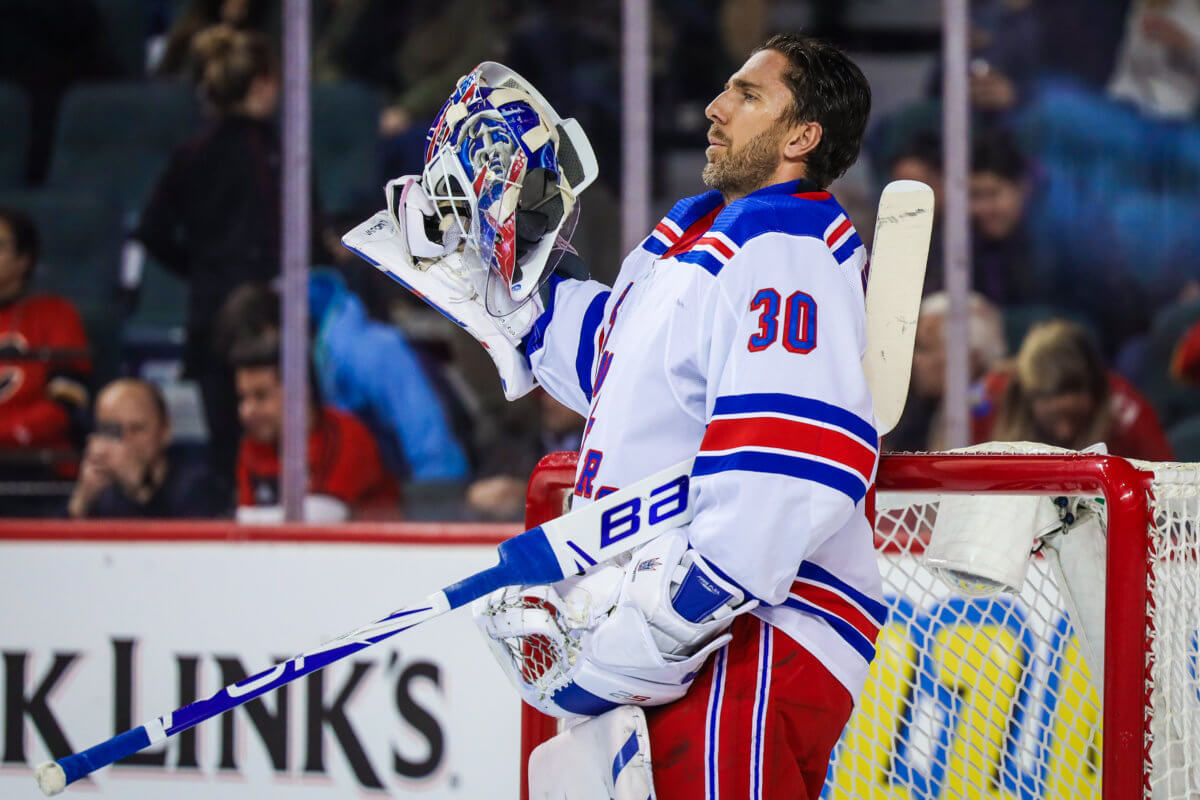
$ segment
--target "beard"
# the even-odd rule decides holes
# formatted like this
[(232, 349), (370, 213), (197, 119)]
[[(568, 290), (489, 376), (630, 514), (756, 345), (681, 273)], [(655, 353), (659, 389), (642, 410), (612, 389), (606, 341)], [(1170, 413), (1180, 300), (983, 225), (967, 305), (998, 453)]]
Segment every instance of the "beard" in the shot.
[(786, 125), (776, 123), (735, 150), (726, 139), (724, 154), (719, 154), (706, 164), (702, 172), (702, 179), (705, 184), (727, 196), (744, 196), (768, 184), (778, 167), (781, 160), (779, 144), (786, 131)]

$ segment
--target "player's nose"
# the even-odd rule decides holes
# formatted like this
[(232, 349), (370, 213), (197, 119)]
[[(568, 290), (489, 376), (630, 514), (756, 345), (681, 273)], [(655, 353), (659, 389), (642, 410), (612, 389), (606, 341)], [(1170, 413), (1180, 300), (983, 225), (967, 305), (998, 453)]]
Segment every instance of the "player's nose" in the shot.
[(705, 114), (706, 118), (713, 122), (720, 124), (726, 123), (728, 119), (727, 111), (723, 108), (722, 98), (726, 96), (726, 92), (722, 92), (709, 103), (705, 110)]

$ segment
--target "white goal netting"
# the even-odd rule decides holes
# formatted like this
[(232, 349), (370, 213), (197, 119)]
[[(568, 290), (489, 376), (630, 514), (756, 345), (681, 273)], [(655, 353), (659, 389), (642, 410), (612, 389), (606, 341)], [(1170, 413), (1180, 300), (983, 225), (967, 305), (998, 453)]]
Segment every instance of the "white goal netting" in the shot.
[[(1101, 798), (1105, 740), (1101, 687), (1093, 680), (1050, 561), (1035, 556), (1019, 595), (1003, 593), (981, 598), (956, 594), (920, 564), (938, 509), (938, 494), (925, 493), (881, 492), (877, 499), (877, 544), (890, 618), (877, 643), (878, 653), (860, 703), (834, 755), (823, 798), (1024, 800)], [(1200, 798), (1200, 534), (1200, 478), (1191, 466), (1138, 464), (1153, 473), (1146, 524), (1139, 530), (1107, 533), (1148, 537), (1149, 564), (1125, 566), (1145, 570), (1150, 594), (1144, 649), (1105, 662), (1106, 678), (1124, 669), (1146, 675), (1146, 723), (1141, 736), (1122, 738), (1120, 757), (1150, 763), (1143, 795), (1152, 799)], [(1108, 602), (1120, 602), (1122, 585), (1108, 586)]]

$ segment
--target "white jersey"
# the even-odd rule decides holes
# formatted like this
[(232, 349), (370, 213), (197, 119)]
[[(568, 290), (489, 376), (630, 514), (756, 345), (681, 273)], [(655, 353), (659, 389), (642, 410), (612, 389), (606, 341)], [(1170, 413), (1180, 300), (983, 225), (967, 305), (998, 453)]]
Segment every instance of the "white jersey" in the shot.
[(696, 514), (686, 531), (689, 543), (715, 570), (762, 603), (754, 613), (807, 648), (857, 699), (886, 613), (864, 497), (874, 480), (878, 448), (871, 398), (861, 365), (865, 347), (864, 284), (867, 250), (835, 198), (802, 181), (769, 186), (724, 207), (717, 191), (680, 201), (625, 260), (614, 287), (554, 277), (550, 304), (525, 342), (534, 373), (546, 391), (587, 418), (573, 500), (580, 506), (693, 455)]

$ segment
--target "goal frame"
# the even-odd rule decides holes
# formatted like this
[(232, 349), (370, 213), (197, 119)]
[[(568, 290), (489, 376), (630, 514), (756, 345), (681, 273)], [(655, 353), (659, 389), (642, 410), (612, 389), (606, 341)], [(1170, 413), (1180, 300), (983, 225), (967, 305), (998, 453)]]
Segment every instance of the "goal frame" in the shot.
[[(1105, 498), (1108, 518), (1104, 654), (1102, 800), (1122, 800), (1149, 795), (1149, 637), (1153, 621), (1149, 612), (1149, 529), (1153, 522), (1149, 495), (1154, 474), (1116, 456), (970, 453), (884, 454), (880, 460), (875, 487), (878, 491), (1042, 495), (1100, 495)], [(543, 458), (533, 473), (527, 491), (526, 526), (540, 524), (563, 513), (562, 498), (573, 489), (577, 453), (554, 453)], [(527, 760), (533, 747), (555, 734), (557, 721), (523, 705), (521, 725), (521, 799), (528, 799)], [(1139, 652), (1143, 657), (1132, 665), (1119, 655)], [(868, 513), (874, 518), (874, 493), (868, 495)]]

